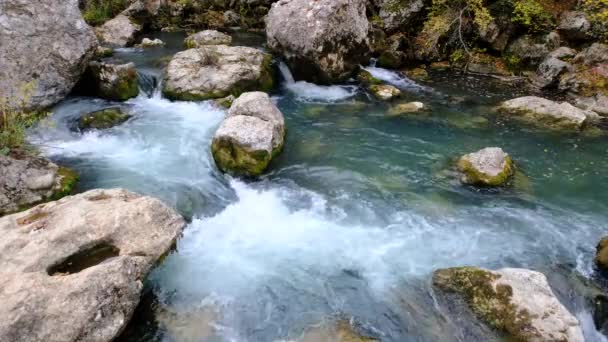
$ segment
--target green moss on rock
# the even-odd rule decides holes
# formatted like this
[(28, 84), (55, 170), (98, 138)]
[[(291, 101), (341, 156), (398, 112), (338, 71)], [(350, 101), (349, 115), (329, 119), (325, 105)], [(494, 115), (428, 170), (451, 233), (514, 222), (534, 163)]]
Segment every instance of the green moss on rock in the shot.
[(464, 157), (459, 160), (457, 165), (460, 172), (464, 173), (465, 183), (479, 186), (496, 187), (505, 185), (514, 172), (514, 166), (511, 158), (507, 155), (505, 158), (505, 164), (502, 171), (494, 175), (482, 172), (471, 163), (468, 159)]
[(251, 151), (244, 148), (228, 139), (215, 139), (212, 145), (212, 154), (217, 166), (224, 172), (240, 175), (255, 177), (261, 175), (267, 168), (273, 156), (279, 153), (281, 148), (275, 149), (272, 154), (265, 150)]
[(357, 76), (357, 79), (362, 85), (367, 87), (373, 85), (377, 85), (382, 84), (382, 81), (374, 77), (373, 77), (371, 73), (365, 70), (360, 70)]
[(130, 115), (124, 113), (118, 108), (110, 108), (90, 113), (81, 116), (78, 122), (79, 129), (83, 131), (91, 129), (105, 129), (113, 127), (122, 123), (129, 119)]
[(495, 281), (500, 278), (500, 275), (474, 267), (460, 267), (437, 270), (433, 275), (433, 285), (442, 291), (461, 295), (475, 315), (490, 326), (496, 329), (509, 334), (517, 340), (528, 341), (533, 338), (533, 330), (529, 329), (532, 317), (527, 311), (518, 309), (512, 302), (513, 291), (510, 286), (502, 284), (495, 285)]
[(597, 250), (595, 258), (595, 262), (598, 267), (599, 268), (603, 271), (608, 271), (608, 237), (604, 237), (598, 244), (597, 246)]
[(59, 185), (56, 188), (50, 200), (57, 200), (64, 197), (72, 194), (77, 184), (79, 178), (78, 174), (74, 171), (68, 168), (64, 167), (60, 167), (57, 173), (58, 177), (60, 177)]

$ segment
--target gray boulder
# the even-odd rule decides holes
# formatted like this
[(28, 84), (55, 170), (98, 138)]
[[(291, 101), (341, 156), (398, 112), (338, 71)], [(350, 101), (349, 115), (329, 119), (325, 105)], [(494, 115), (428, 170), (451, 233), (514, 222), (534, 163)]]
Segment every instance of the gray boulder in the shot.
[(85, 114), (80, 117), (78, 121), (78, 129), (81, 131), (85, 131), (95, 129), (107, 129), (121, 124), (128, 120), (132, 116), (126, 113), (125, 113), (118, 107), (113, 107), (100, 110)]
[(587, 17), (585, 13), (580, 11), (565, 11), (561, 16), (560, 21), (558, 26), (558, 30), (562, 36), (569, 40), (581, 40), (588, 39), (591, 28), (591, 24)]
[(537, 65), (542, 62), (549, 53), (560, 46), (560, 39), (558, 33), (553, 32), (543, 36), (537, 36), (525, 35), (518, 38), (509, 45), (507, 49), (507, 54), (509, 55), (518, 57), (522, 63), (530, 65)]
[(222, 171), (244, 176), (257, 176), (262, 174), (267, 168), (270, 162), (283, 149), (285, 134), (285, 124), (283, 115), (265, 92), (250, 92), (243, 94), (232, 103), (226, 118), (215, 133), (212, 144), (212, 154), (217, 165)]
[(28, 154), (12, 155), (4, 155), (0, 154), (0, 173), (2, 176), (0, 179), (0, 216), (9, 213), (25, 209), (42, 202), (57, 199), (70, 194), (76, 184), (78, 177), (74, 172), (66, 168), (58, 166), (45, 158)]
[(465, 184), (490, 187), (502, 186), (506, 184), (509, 179), (514, 173), (514, 165), (509, 155), (500, 148), (494, 147), (489, 147), (473, 153), (462, 156), (458, 162), (458, 170), (462, 173), (461, 182)]
[(271, 67), (272, 57), (268, 54), (256, 49), (248, 47), (232, 47), (224, 45), (215, 45), (191, 49), (177, 53), (168, 65), (165, 77), (163, 92), (168, 98), (182, 100), (201, 100), (222, 98), (232, 94), (237, 96), (244, 91), (261, 90), (270, 91), (274, 83)]
[(129, 321), (139, 301), (145, 277), (158, 260), (171, 249), (185, 224), (182, 217), (158, 200), (142, 196), (120, 189), (95, 190), (38, 206), (25, 212), (0, 218), (0, 233), (3, 237), (0, 243), (0, 302), (0, 340), (16, 342), (42, 341), (49, 342), (63, 342), (78, 341), (105, 342), (114, 340)]
[(608, 96), (601, 94), (597, 94), (592, 97), (579, 97), (575, 98), (575, 106), (583, 110), (588, 111), (592, 111), (598, 114), (598, 115), (608, 117)]
[(433, 286), (444, 295), (453, 295), (464, 300), (470, 310), (482, 321), (491, 327), (505, 333), (515, 340), (534, 342), (551, 342), (556, 341), (583, 342), (584, 340), (580, 323), (557, 299), (548, 283), (547, 278), (541, 273), (525, 269), (507, 268), (493, 271), (472, 267), (459, 267), (436, 270), (433, 275)]
[(401, 0), (379, 0), (379, 10), (378, 14), (382, 22), (383, 27), (385, 31), (390, 33), (398, 30), (403, 27), (408, 27), (412, 20), (424, 10), (425, 4), (423, 0), (409, 0), (405, 1)]
[(304, 79), (315, 82), (326, 83), (341, 81), (349, 78), (361, 63), (365, 63), (369, 51), (368, 40), (368, 29), (369, 25), (366, 15), (366, 0), (321, 0), (317, 1), (301, 0), (281, 0), (273, 4), (266, 21), (266, 29), (268, 46), (282, 55), (292, 71), (296, 79)]
[(572, 66), (571, 64), (560, 59), (555, 57), (549, 56), (539, 66), (536, 73), (535, 77), (531, 78), (534, 85), (540, 88), (544, 88), (557, 87), (560, 80), (560, 76), (567, 72), (572, 70)]
[(205, 30), (200, 32), (193, 34), (187, 37), (184, 42), (187, 48), (196, 48), (201, 47), (207, 45), (230, 45), (232, 41), (232, 37), (228, 35), (215, 30)]
[(518, 119), (539, 126), (556, 129), (561, 129), (578, 130), (582, 128), (587, 124), (595, 121), (599, 118), (596, 113), (577, 108), (566, 102), (559, 103), (539, 97), (531, 96), (526, 96), (503, 102), (498, 108), (499, 111)]
[(608, 44), (594, 43), (588, 48), (584, 50), (577, 54), (573, 60), (573, 63), (580, 64), (587, 66), (595, 65), (601, 63), (608, 63)]
[[(3, 0), (0, 5), (0, 99), (7, 98), (9, 107), (20, 107), (25, 104), (26, 109), (36, 110), (43, 109), (60, 101), (69, 93), (85, 70), (95, 51), (97, 41), (91, 28), (84, 22), (76, 0), (42, 0), (38, 1), (20, 0)], [(33, 88), (27, 94), (23, 94), (23, 87)]]
[(134, 44), (136, 36), (143, 29), (140, 25), (135, 23), (131, 18), (123, 14), (119, 14), (119, 15), (105, 23), (95, 30), (101, 44), (105, 46), (116, 47), (123, 47)]
[(112, 100), (123, 101), (137, 96), (139, 92), (138, 77), (137, 71), (134, 63), (118, 64), (94, 61), (90, 63), (90, 74), (92, 85), (96, 92), (96, 95), (103, 98)]

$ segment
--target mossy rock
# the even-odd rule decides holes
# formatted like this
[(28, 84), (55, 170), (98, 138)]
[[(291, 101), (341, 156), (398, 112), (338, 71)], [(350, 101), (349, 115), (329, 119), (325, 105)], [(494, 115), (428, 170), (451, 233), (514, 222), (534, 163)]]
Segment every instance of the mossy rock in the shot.
[(86, 114), (80, 117), (78, 121), (78, 126), (81, 131), (84, 131), (92, 129), (107, 129), (118, 125), (128, 120), (131, 116), (125, 113), (119, 108), (109, 108), (101, 110)]
[(530, 330), (526, 327), (530, 326), (531, 319), (530, 314), (523, 310), (519, 310), (511, 301), (513, 294), (511, 286), (503, 284), (494, 285), (495, 280), (500, 279), (500, 275), (475, 267), (460, 267), (436, 270), (433, 275), (433, 286), (447, 293), (456, 293), (461, 295), (472, 311), (478, 318), (493, 328), (511, 334), (517, 341), (529, 341), (532, 336), (526, 335)]
[(378, 66), (385, 68), (393, 69), (397, 69), (398, 68), (403, 64), (403, 60), (401, 56), (390, 51), (385, 51), (379, 57), (377, 62)]
[(283, 145), (269, 153), (265, 150), (258, 150), (254, 151), (246, 149), (229, 139), (214, 139), (211, 149), (212, 154), (218, 168), (224, 172), (241, 176), (256, 177), (262, 175), (267, 169), (273, 157), (279, 154), (282, 149)]
[(364, 86), (367, 87), (373, 85), (377, 85), (382, 84), (382, 81), (372, 76), (372, 74), (368, 71), (364, 70), (360, 70), (357, 76), (357, 80)]
[(458, 169), (463, 175), (461, 181), (466, 184), (487, 187), (495, 187), (504, 186), (514, 173), (514, 166), (511, 157), (499, 148), (486, 148), (477, 152), (466, 155), (460, 158), (457, 164)]
[(60, 167), (57, 172), (58, 177), (60, 177), (59, 186), (57, 186), (50, 200), (57, 200), (69, 195), (73, 194), (79, 178), (78, 174), (74, 171), (68, 168), (64, 167)]

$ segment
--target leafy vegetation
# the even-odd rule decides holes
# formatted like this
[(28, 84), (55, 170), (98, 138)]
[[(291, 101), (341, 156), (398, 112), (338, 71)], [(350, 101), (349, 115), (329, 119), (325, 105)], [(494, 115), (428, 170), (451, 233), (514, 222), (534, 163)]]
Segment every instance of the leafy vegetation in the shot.
[(608, 0), (582, 0), (582, 8), (587, 14), (592, 24), (592, 29), (595, 36), (603, 41), (608, 43)]
[(0, 98), (0, 154), (8, 154), (11, 150), (23, 148), (25, 144), (25, 135), (26, 129), (39, 119), (42, 115), (39, 113), (32, 113), (17, 108), (25, 108), (35, 86), (30, 83), (23, 87), (16, 103), (14, 99)]
[(512, 21), (521, 24), (533, 32), (544, 31), (553, 25), (553, 16), (536, 0), (513, 0), (513, 14)]
[(97, 26), (102, 24), (108, 20), (114, 17), (128, 7), (128, 0), (85, 0), (82, 9), (83, 17), (87, 23), (93, 26)]

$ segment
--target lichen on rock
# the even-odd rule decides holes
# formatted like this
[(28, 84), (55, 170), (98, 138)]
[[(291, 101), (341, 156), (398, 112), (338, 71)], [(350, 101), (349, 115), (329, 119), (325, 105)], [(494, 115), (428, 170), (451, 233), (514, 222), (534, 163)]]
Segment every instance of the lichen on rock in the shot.
[(82, 131), (93, 129), (105, 129), (113, 127), (122, 123), (129, 119), (131, 116), (125, 113), (118, 107), (113, 107), (85, 114), (80, 117), (78, 121), (78, 128)]
[(490, 187), (504, 186), (514, 173), (514, 166), (510, 156), (501, 149), (496, 147), (490, 148), (485, 148), (477, 152), (465, 155), (460, 158), (457, 164), (458, 169), (462, 174), (461, 181), (465, 184)]

